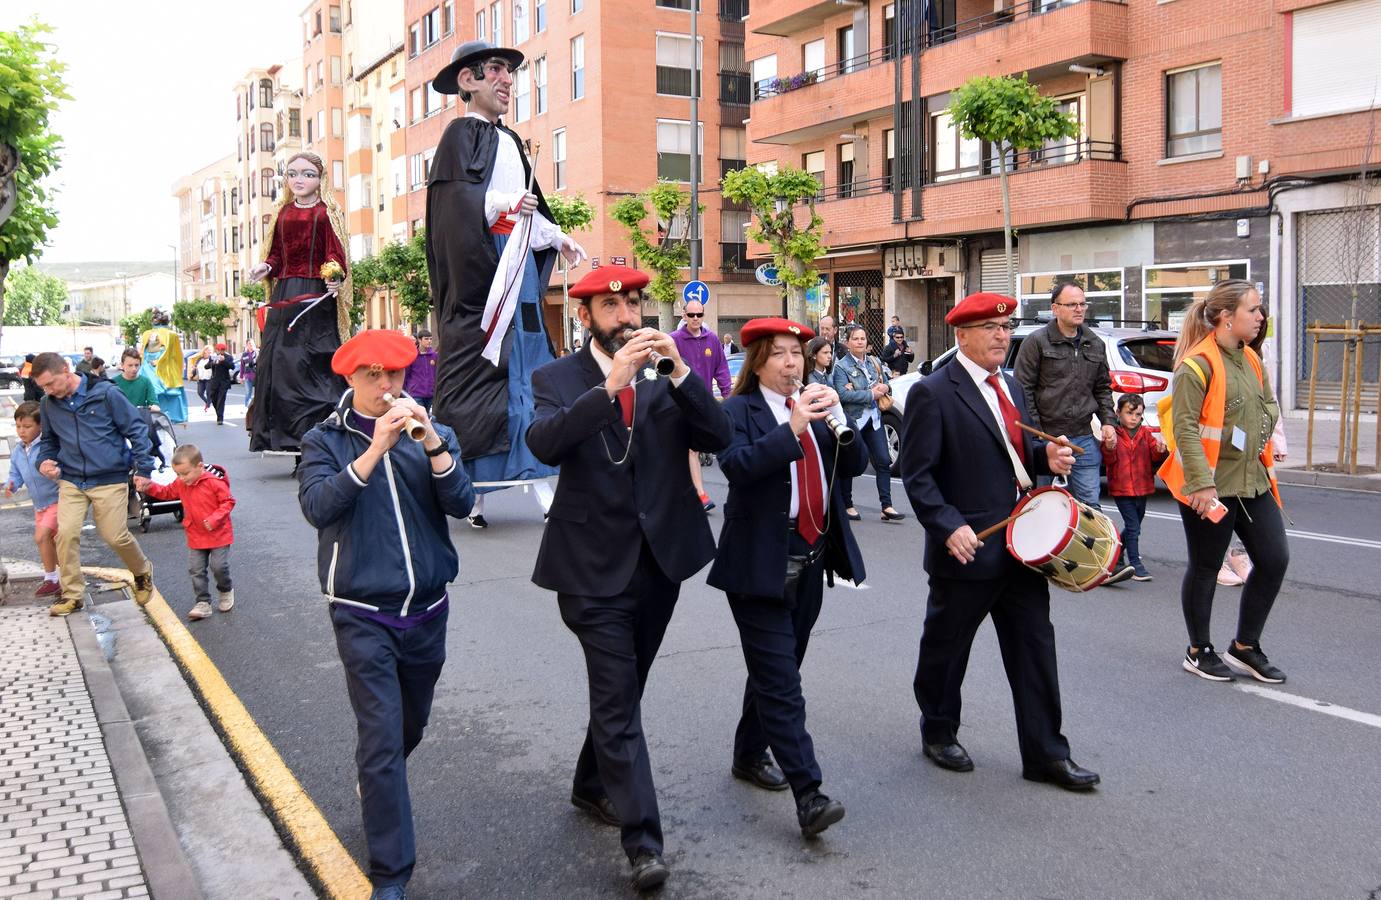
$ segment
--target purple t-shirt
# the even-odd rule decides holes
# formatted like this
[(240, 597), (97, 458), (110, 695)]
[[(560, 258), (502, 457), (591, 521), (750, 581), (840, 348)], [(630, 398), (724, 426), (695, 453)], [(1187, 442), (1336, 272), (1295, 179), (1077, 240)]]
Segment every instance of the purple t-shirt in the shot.
[(717, 385), (721, 396), (728, 397), (732, 390), (732, 384), (726, 358), (721, 341), (710, 329), (702, 328), (699, 336), (692, 335), (684, 324), (670, 334), (687, 366), (709, 386)]
[(435, 390), (436, 369), (438, 356), (435, 348), (419, 352), (417, 357), (408, 367), (405, 378), (404, 390), (409, 396), (419, 399), (429, 399), (434, 396)]

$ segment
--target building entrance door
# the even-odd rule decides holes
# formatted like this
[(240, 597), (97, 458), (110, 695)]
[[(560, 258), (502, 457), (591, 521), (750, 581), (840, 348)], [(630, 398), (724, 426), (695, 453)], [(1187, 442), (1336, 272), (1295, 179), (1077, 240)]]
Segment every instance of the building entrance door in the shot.
[(952, 337), (950, 329), (945, 322), (945, 316), (953, 304), (953, 280), (949, 278), (926, 279), (927, 291), (927, 334), (924, 360), (933, 360), (947, 350), (952, 345)]

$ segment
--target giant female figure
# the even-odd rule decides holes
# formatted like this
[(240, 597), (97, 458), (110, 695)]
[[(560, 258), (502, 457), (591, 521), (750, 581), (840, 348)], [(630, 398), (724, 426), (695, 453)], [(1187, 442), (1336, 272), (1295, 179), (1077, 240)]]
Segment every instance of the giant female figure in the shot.
[(138, 345), (142, 359), (140, 373), (151, 380), (155, 388), (158, 406), (173, 423), (186, 423), (188, 415), (184, 389), (183, 360), (181, 344), (177, 332), (169, 327), (169, 316), (163, 309), (155, 308), (152, 314), (153, 327), (140, 335)]

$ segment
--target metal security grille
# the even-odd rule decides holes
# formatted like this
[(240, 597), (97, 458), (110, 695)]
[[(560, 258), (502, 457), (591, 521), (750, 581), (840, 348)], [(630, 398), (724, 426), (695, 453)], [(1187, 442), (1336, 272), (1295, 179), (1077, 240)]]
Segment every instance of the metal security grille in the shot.
[(875, 353), (880, 355), (885, 345), (884, 305), (883, 294), (884, 279), (881, 269), (840, 272), (834, 273), (834, 289), (839, 324), (857, 322), (864, 327)]
[[(1314, 323), (1341, 324), (1350, 319), (1375, 324), (1381, 323), (1381, 206), (1360, 206), (1352, 208), (1300, 214), (1297, 232), (1297, 312), (1300, 331)], [(1318, 395), (1319, 408), (1337, 407), (1340, 401), (1342, 350), (1338, 343), (1320, 344)], [(1363, 411), (1377, 410), (1378, 364), (1381, 360), (1381, 344), (1370, 342), (1363, 356)], [(1313, 340), (1302, 335), (1296, 362), (1301, 388), (1297, 393), (1298, 405), (1307, 405), (1307, 387), (1313, 351)]]

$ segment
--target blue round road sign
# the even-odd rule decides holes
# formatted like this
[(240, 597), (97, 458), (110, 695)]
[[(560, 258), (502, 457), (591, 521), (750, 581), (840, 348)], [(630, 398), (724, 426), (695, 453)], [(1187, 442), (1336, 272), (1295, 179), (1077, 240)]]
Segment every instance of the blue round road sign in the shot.
[(697, 280), (687, 283), (683, 290), (683, 301), (688, 302), (695, 301), (699, 302), (703, 305), (708, 303), (710, 299), (710, 292), (706, 283), (702, 281)]

